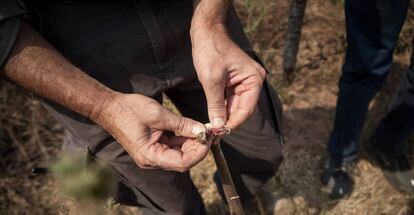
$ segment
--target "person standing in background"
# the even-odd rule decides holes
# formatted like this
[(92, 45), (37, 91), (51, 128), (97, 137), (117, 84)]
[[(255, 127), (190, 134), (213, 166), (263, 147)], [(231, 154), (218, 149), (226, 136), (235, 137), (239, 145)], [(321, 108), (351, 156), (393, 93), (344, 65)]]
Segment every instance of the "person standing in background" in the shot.
[[(321, 177), (323, 183), (328, 186), (332, 198), (341, 198), (351, 193), (353, 186), (353, 181), (350, 175), (350, 167), (355, 161), (357, 154), (360, 136), (370, 101), (380, 89), (386, 80), (391, 68), (394, 50), (410, 4), (410, 0), (345, 0), (347, 47), (345, 59), (339, 84), (339, 90), (334, 127), (330, 137), (328, 151), (329, 157), (325, 163)], [(411, 59), (411, 65), (401, 86), (388, 112), (383, 118), (368, 144), (368, 152), (370, 156), (382, 169), (387, 180), (398, 190), (411, 193), (414, 191), (414, 175), (405, 151), (404, 141), (414, 129), (414, 54)]]

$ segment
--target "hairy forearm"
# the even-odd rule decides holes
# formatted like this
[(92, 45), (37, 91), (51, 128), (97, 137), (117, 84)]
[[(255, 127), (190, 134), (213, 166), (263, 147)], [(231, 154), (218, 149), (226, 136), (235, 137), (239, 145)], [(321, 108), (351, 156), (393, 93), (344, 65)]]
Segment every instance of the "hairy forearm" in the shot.
[(231, 0), (193, 0), (193, 6), (194, 10), (193, 15), (191, 26), (191, 33), (194, 34), (201, 29), (216, 28), (224, 30), (226, 14), (227, 10), (231, 3)]
[(99, 113), (103, 103), (109, 99), (114, 93), (114, 92), (86, 74), (69, 62), (60, 54), (44, 39), (28, 25), (23, 23), (11, 54), (2, 71), (2, 76), (14, 83), (33, 92), (38, 95), (72, 110), (86, 117), (92, 118)]

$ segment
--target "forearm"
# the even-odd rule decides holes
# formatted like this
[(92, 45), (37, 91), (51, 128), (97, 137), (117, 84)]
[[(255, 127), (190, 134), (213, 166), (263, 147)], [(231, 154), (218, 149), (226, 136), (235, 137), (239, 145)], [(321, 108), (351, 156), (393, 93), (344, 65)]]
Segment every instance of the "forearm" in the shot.
[(54, 49), (51, 45), (29, 26), (23, 23), (11, 54), (2, 71), (2, 76), (14, 83), (33, 92), (38, 95), (72, 110), (86, 117), (92, 118), (99, 113), (103, 103), (111, 97), (114, 92), (89, 76), (73, 65)]
[(212, 28), (220, 30), (225, 30), (225, 22), (227, 10), (231, 3), (231, 0), (194, 0), (193, 6), (194, 10), (193, 15), (191, 26), (191, 34), (194, 35), (198, 30), (203, 29), (208, 29)]

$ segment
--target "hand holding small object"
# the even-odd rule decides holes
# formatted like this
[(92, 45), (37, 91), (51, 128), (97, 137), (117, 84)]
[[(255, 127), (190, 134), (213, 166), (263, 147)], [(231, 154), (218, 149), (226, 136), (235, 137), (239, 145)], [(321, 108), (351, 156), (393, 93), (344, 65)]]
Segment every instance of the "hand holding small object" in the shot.
[(211, 123), (207, 123), (206, 125), (205, 123), (205, 132), (202, 132), (198, 134), (197, 138), (198, 142), (203, 143), (201, 144), (206, 144), (207, 142), (211, 142), (211, 143), (215, 144), (219, 141), (215, 141), (217, 138), (222, 136), (227, 135), (231, 133), (231, 131), (230, 127), (226, 126), (224, 126), (221, 128), (214, 128)]

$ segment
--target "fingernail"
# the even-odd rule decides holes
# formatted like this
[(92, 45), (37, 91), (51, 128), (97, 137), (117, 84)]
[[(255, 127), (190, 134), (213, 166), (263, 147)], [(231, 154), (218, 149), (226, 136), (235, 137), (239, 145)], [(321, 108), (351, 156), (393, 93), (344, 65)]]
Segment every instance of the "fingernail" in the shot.
[(195, 135), (197, 135), (201, 133), (201, 132), (205, 132), (205, 127), (201, 125), (197, 124), (195, 124), (192, 129), (192, 133)]
[(223, 119), (221, 118), (215, 118), (212, 123), (214, 128), (222, 128), (224, 125), (225, 124)]

